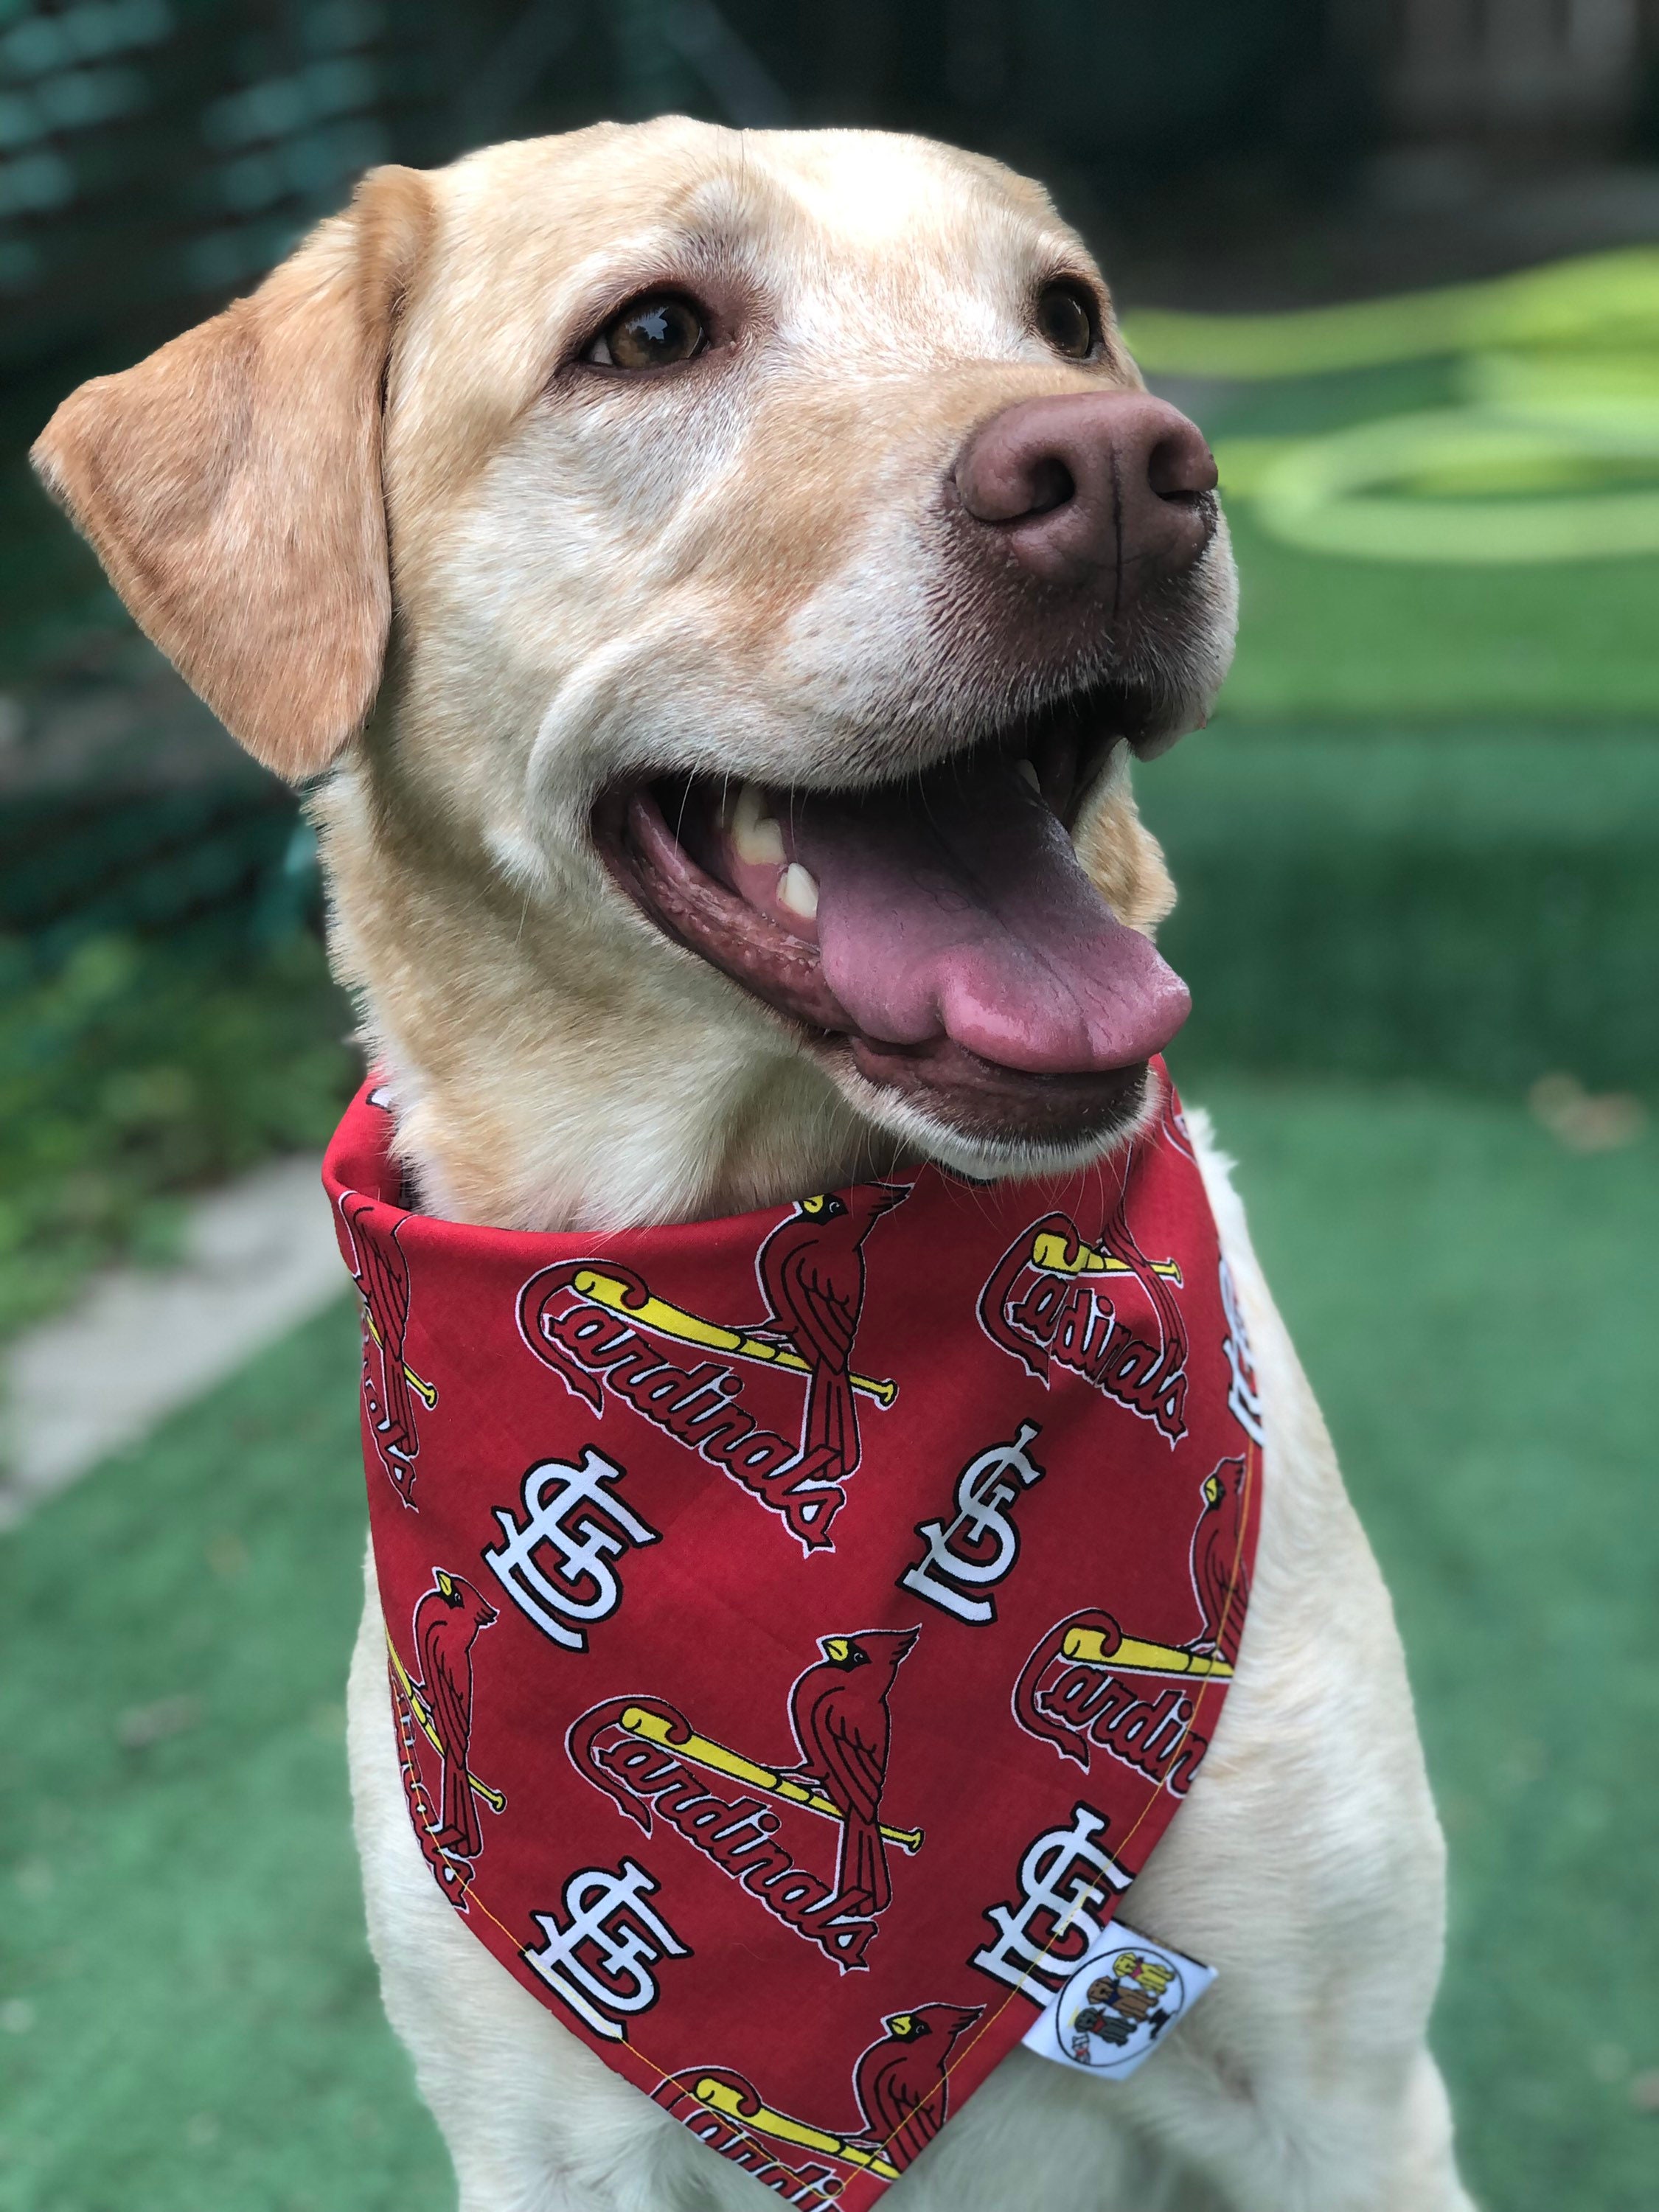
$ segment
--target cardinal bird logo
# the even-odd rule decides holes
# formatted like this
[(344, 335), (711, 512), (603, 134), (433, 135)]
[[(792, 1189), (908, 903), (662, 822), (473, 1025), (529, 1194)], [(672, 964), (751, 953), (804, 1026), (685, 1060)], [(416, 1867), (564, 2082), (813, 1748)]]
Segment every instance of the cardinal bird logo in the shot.
[(826, 1448), (840, 1476), (850, 1475), (858, 1466), (861, 1449), (850, 1358), (866, 1291), (864, 1243), (875, 1222), (908, 1195), (907, 1188), (874, 1183), (856, 1187), (843, 1196), (829, 1193), (797, 1201), (797, 1211), (770, 1232), (757, 1255), (760, 1282), (771, 1310), (762, 1332), (787, 1341), (811, 1371), (799, 1449), (802, 1460)]
[(437, 1826), (431, 1832), (431, 1841), (441, 1850), (471, 1860), (479, 1856), (483, 1839), (475, 1797), (476, 1784), (468, 1765), (473, 1701), (473, 1646), (478, 1633), (495, 1622), (498, 1613), (472, 1585), (462, 1577), (436, 1569), (433, 1587), (423, 1595), (414, 1611), (413, 1633), (422, 1680), (410, 1687), (422, 1701), (442, 1760)]
[(1243, 1519), (1245, 1492), (1245, 1461), (1240, 1456), (1221, 1462), (1201, 1486), (1204, 1510), (1195, 1528), (1191, 1551), (1191, 1576), (1205, 1625), (1191, 1647), (1194, 1651), (1216, 1652), (1231, 1665), (1236, 1663), (1240, 1635), (1249, 1595), (1249, 1571), (1243, 1545)]
[(369, 1218), (374, 1201), (353, 1192), (341, 1200), (340, 1211), (350, 1246), (349, 1266), (362, 1302), (363, 1331), (362, 1389), (376, 1452), (388, 1476), (406, 1505), (414, 1505), (415, 1459), (420, 1448), (415, 1398), (430, 1408), (437, 1402), (437, 1391), (405, 1364), (404, 1343), (410, 1310), (410, 1275), (395, 1225), (388, 1234), (379, 1233)]
[(798, 1677), (790, 1695), (790, 1720), (802, 1760), (797, 1776), (821, 1789), (843, 1814), (836, 1877), (837, 1894), (847, 1900), (862, 1897), (866, 1911), (878, 1915), (890, 1903), (891, 1887), (879, 1814), (890, 1744), (890, 1693), (899, 1666), (915, 1646), (921, 1632), (913, 1629), (828, 1636), (818, 1639), (823, 1658)]
[(984, 2008), (933, 2003), (889, 2016), (883, 2022), (885, 2036), (864, 2051), (855, 2068), (854, 2089), (868, 2134), (892, 2166), (902, 2171), (943, 2126), (948, 2112), (948, 2069), (956, 2042), (981, 2016)]

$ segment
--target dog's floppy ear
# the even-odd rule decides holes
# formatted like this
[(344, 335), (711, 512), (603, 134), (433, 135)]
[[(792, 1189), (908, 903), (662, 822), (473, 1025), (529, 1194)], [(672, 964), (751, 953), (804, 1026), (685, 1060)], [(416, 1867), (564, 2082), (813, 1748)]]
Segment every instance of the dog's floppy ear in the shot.
[(324, 223), (252, 294), (124, 373), (88, 381), (63, 402), (33, 450), (36, 470), (93, 546), (134, 618), (242, 744), (265, 765), (292, 779), (322, 769), (362, 726), (379, 689), (390, 623), (391, 593), (380, 464), (382, 392), (392, 328), (433, 217), (428, 185), (416, 171), (388, 166), (368, 173), (347, 212)]

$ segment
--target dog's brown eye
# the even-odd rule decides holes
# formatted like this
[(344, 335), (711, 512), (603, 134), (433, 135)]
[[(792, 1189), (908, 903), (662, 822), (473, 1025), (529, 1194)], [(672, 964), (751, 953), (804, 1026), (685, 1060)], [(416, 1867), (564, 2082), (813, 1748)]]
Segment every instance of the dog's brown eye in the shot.
[(691, 302), (676, 295), (649, 295), (630, 304), (607, 326), (590, 348), (586, 357), (592, 362), (630, 370), (647, 369), (689, 360), (701, 349), (707, 336), (702, 317)]
[(1095, 316), (1091, 304), (1078, 288), (1069, 283), (1053, 283), (1043, 288), (1037, 302), (1037, 325), (1042, 336), (1059, 353), (1073, 359), (1085, 359), (1094, 349), (1097, 336)]

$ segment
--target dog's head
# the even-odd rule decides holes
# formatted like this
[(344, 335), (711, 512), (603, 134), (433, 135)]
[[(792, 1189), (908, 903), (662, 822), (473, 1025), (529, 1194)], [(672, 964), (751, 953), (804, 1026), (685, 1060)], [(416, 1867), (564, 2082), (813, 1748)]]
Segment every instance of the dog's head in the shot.
[[(296, 778), (337, 768), (323, 805), (346, 950), (386, 1048), (421, 1085), (480, 1076), (489, 1050), (459, 1029), (565, 1022), (591, 1062), (627, 1067), (664, 1043), (753, 1097), (756, 1068), (789, 1062), (794, 1097), (980, 1173), (1089, 1157), (1141, 1111), (1146, 1060), (1180, 1025), (1187, 997), (1145, 934), (1169, 904), (1167, 878), (1127, 796), (1127, 756), (1155, 750), (1205, 716), (1231, 651), (1234, 578), (1209, 455), (1194, 427), (1143, 389), (1093, 262), (1038, 189), (991, 162), (913, 139), (864, 133), (735, 134), (673, 118), (496, 148), (430, 174), (381, 169), (247, 301), (60, 408), (36, 456), (142, 624), (252, 751)], [(550, 987), (545, 1007), (526, 1006), (526, 959)]]

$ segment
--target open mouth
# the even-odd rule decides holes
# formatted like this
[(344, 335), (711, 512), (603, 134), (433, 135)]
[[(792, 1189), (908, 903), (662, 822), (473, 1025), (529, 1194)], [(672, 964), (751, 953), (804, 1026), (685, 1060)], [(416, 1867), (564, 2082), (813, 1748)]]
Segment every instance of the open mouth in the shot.
[(831, 1065), (904, 1098), (933, 1121), (980, 1143), (1073, 1149), (1121, 1127), (1141, 1109), (1148, 1058), (1172, 1038), (1188, 1012), (1188, 993), (1146, 937), (1124, 925), (1085, 873), (1072, 842), (1071, 827), (1117, 740), (1103, 728), (1103, 702), (1085, 693), (1018, 721), (918, 776), (854, 789), (781, 788), (722, 778), (670, 776), (607, 793), (594, 812), (595, 839), (615, 878), (658, 926), (797, 1024)]

